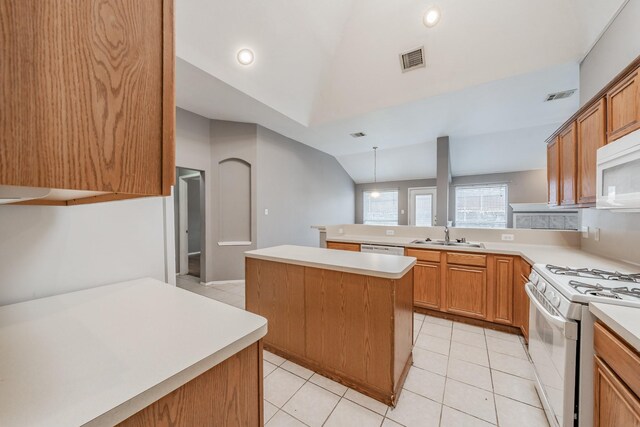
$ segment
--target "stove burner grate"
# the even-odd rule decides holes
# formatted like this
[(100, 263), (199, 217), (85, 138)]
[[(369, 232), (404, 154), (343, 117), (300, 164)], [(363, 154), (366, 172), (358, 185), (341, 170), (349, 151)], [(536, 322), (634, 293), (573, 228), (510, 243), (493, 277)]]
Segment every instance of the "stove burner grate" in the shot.
[(615, 288), (609, 287), (605, 287), (600, 284), (593, 285), (573, 280), (570, 280), (569, 285), (581, 294), (616, 299), (624, 299), (620, 296), (623, 295), (640, 299), (640, 288), (616, 287)]
[(577, 268), (564, 267), (552, 265), (547, 265), (546, 267), (551, 273), (559, 275), (607, 280), (631, 283), (636, 283), (640, 284), (640, 274), (628, 274), (603, 270), (599, 269)]
[(584, 292), (585, 295), (589, 295), (593, 296), (609, 298), (614, 299), (622, 299), (620, 296), (615, 293), (611, 291), (603, 290), (589, 290)]

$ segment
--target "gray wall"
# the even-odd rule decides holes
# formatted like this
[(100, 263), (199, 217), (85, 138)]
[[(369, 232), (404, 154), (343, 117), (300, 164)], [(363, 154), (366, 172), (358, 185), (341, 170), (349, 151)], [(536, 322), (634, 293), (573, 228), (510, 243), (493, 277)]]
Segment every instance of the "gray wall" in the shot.
[[(546, 169), (517, 172), (453, 177), (449, 190), (449, 218), (452, 222), (455, 217), (455, 185), (465, 185), (495, 183), (505, 183), (509, 185), (508, 193), (509, 203), (545, 203), (547, 199), (547, 180)], [(436, 179), (426, 179), (424, 180), (397, 181), (380, 183), (376, 185), (372, 183), (356, 185), (356, 197), (355, 201), (356, 213), (356, 223), (360, 225), (363, 221), (363, 191), (375, 189), (379, 190), (390, 189), (399, 189), (398, 199), (399, 217), (399, 225), (408, 225), (408, 189), (416, 187), (436, 187)], [(507, 226), (511, 227), (511, 208), (509, 208), (509, 222)]]
[[(508, 184), (508, 203), (547, 203), (547, 169), (524, 171), (519, 172), (490, 174), (454, 177), (452, 180), (449, 203), (449, 215), (451, 221), (455, 221), (455, 187), (459, 185), (489, 184), (492, 183), (504, 183)], [(512, 227), (512, 210), (509, 205), (508, 212), (508, 228)]]
[[(354, 183), (335, 158), (257, 125), (207, 119), (182, 109), (177, 109), (177, 166), (204, 171), (206, 192), (205, 217), (206, 238), (203, 247), (205, 253), (202, 258), (206, 267), (204, 282), (244, 279), (244, 251), (281, 244), (318, 245), (317, 231), (310, 228), (313, 224), (354, 223)], [(250, 192), (247, 198), (239, 189), (239, 179), (221, 175), (221, 161), (223, 171), (230, 163), (224, 161), (232, 158), (234, 164), (246, 163), (250, 168)], [(251, 241), (250, 245), (235, 246), (219, 245), (221, 241), (247, 238)], [(247, 224), (249, 237), (240, 232), (247, 229)], [(264, 209), (269, 209), (269, 215), (264, 215)], [(238, 168), (231, 167), (232, 172)]]
[(363, 192), (371, 190), (389, 190), (394, 189), (398, 190), (398, 225), (408, 225), (408, 189), (420, 187), (436, 187), (436, 178), (431, 179), (398, 181), (392, 181), (374, 184), (372, 183), (356, 184), (355, 189), (355, 223), (359, 224), (363, 224)]
[[(244, 279), (244, 252), (257, 248), (257, 235), (256, 200), (257, 186), (256, 172), (257, 158), (257, 125), (253, 124), (210, 120), (210, 131), (212, 147), (213, 204), (214, 208), (208, 218), (212, 225), (207, 237), (213, 240), (213, 253), (208, 263), (213, 269), (212, 275), (208, 275), (208, 281)], [(250, 168), (250, 193), (248, 198), (243, 197), (236, 199), (232, 195), (233, 188), (227, 185), (231, 177), (221, 175), (221, 163), (230, 159), (237, 159), (245, 162)], [(244, 229), (248, 220), (250, 229), (249, 233), (251, 244), (239, 246), (227, 246), (221, 245), (225, 240), (236, 237), (225, 235), (227, 227), (238, 231)], [(243, 224), (235, 224), (236, 220)], [(238, 193), (244, 195), (244, 191)]]
[[(310, 225), (353, 223), (354, 215), (354, 182), (334, 157), (259, 126), (258, 131), (258, 247), (266, 247), (282, 244), (294, 244), (312, 246), (318, 246), (318, 232)], [(269, 214), (265, 216), (264, 209), (269, 209)]]
[[(257, 125), (212, 120), (178, 108), (176, 119), (176, 165), (180, 167), (204, 171), (205, 199), (205, 217), (204, 222), (206, 237), (202, 249), (201, 262), (204, 266), (204, 275), (200, 280), (205, 282), (240, 279), (244, 278), (244, 252), (256, 248), (255, 187), (256, 189), (255, 172), (252, 176), (252, 203), (248, 206), (239, 206), (234, 203), (221, 203), (220, 172), (220, 162), (231, 158), (245, 161), (255, 169), (256, 159)], [(243, 217), (236, 212), (250, 209), (249, 217), (251, 221), (251, 244), (243, 246), (226, 246), (218, 244), (223, 240), (221, 218), (231, 219)]]
[(598, 92), (640, 54), (640, 32), (637, 27), (640, 20), (640, 0), (630, 0), (580, 65), (580, 95), (581, 105), (583, 105)]

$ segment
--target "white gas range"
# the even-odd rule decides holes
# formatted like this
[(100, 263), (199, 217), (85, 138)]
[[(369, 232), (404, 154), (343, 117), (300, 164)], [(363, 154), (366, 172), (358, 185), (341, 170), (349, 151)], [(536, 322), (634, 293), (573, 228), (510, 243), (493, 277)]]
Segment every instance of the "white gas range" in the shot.
[(536, 386), (551, 426), (568, 426), (591, 427), (593, 423), (593, 316), (588, 309), (588, 302), (597, 302), (640, 307), (640, 274), (536, 264), (533, 269), (525, 289), (530, 299), (529, 350), (536, 373)]

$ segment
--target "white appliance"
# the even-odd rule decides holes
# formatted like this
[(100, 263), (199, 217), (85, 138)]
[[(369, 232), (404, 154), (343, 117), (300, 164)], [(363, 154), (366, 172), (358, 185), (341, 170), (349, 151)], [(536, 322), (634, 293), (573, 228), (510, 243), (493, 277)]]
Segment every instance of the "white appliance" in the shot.
[(640, 130), (637, 130), (597, 150), (597, 208), (603, 209), (626, 210), (640, 211)]
[(593, 269), (582, 269), (535, 264), (525, 289), (530, 301), (529, 349), (536, 376), (536, 387), (551, 427), (593, 427), (593, 332), (594, 318), (588, 309), (588, 302), (598, 302), (638, 307), (638, 314), (640, 319), (640, 274), (626, 274)]
[(391, 255), (400, 255), (400, 256), (404, 255), (404, 249), (405, 248), (401, 247), (377, 245), (361, 244), (361, 252), (368, 253), (375, 253)]

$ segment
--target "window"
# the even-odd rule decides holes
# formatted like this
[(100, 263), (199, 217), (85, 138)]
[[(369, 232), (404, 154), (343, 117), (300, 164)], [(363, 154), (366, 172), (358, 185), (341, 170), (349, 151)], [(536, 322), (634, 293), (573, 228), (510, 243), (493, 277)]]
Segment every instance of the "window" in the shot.
[(384, 190), (379, 192), (379, 197), (375, 198), (371, 197), (372, 191), (365, 191), (363, 194), (363, 223), (370, 225), (398, 225), (398, 190)]
[(493, 185), (460, 186), (455, 188), (455, 203), (456, 207), (455, 218), (455, 223), (456, 227), (478, 228), (506, 228), (507, 224), (507, 184)]
[(409, 225), (430, 227), (433, 226), (435, 217), (436, 197), (436, 189), (434, 188), (422, 187), (424, 188), (409, 188)]

